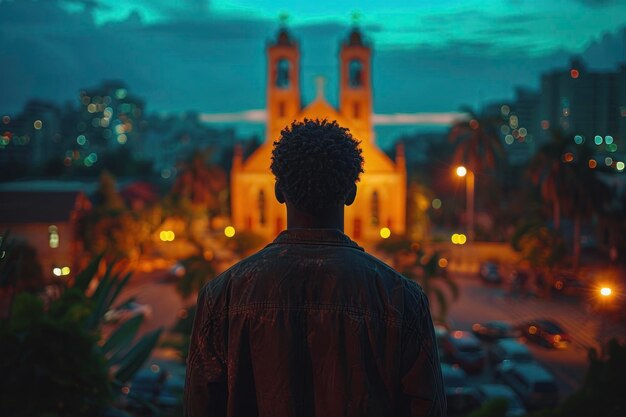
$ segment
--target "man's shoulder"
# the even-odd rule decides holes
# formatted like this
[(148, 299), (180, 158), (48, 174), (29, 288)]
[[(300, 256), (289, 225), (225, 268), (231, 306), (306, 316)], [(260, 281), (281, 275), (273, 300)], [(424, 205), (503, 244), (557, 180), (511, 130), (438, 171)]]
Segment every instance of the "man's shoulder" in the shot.
[(256, 253), (239, 261), (210, 281), (203, 287), (203, 291), (208, 293), (209, 298), (219, 297), (231, 288), (240, 288), (253, 280), (271, 279), (276, 276), (278, 271), (289, 270), (293, 262), (301, 256), (306, 262), (319, 269), (321, 264), (327, 262), (332, 265), (326, 265), (337, 275), (342, 275), (350, 279), (374, 281), (381, 283), (390, 291), (397, 290), (403, 291), (409, 299), (419, 300), (423, 299), (424, 294), (420, 285), (414, 281), (407, 278), (382, 260), (367, 252), (350, 247), (340, 246), (329, 248), (335, 256), (316, 259), (303, 256), (297, 247), (285, 245), (269, 245)]

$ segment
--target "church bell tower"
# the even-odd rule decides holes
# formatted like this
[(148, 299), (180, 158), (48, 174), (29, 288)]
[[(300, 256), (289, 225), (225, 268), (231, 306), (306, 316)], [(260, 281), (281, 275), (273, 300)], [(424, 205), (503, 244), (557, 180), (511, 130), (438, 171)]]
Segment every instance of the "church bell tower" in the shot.
[(372, 111), (371, 64), (371, 49), (366, 45), (358, 28), (354, 26), (347, 40), (341, 45), (340, 60), (340, 112), (350, 118), (354, 123), (356, 136), (363, 139), (373, 138), (372, 125)]
[(283, 24), (278, 33), (278, 37), (267, 46), (267, 61), (268, 65), (267, 74), (267, 131), (266, 137), (269, 142), (278, 139), (281, 130), (293, 121), (301, 109), (299, 72), (300, 74), (300, 52), (296, 42)]

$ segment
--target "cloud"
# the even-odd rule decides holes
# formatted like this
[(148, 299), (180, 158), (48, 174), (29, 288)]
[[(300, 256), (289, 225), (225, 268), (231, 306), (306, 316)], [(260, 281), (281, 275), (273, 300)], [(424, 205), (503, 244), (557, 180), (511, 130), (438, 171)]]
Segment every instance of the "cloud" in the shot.
[(575, 1), (589, 7), (595, 7), (597, 8), (610, 6), (614, 4), (617, 4), (619, 2), (616, 0), (573, 0)]

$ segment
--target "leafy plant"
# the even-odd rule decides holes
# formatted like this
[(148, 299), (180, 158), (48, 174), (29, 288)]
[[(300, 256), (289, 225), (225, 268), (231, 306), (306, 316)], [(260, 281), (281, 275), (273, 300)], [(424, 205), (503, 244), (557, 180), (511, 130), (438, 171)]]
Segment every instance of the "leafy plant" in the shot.
[(105, 312), (112, 306), (131, 276), (115, 272), (115, 263), (109, 264), (92, 294), (88, 292), (91, 282), (96, 279), (102, 256), (97, 256), (90, 263), (75, 279), (74, 285), (64, 290), (59, 298), (50, 301), (47, 308), (42, 300), (33, 294), (22, 293), (17, 296), (9, 319), (0, 322), (0, 367), (3, 377), (0, 381), (0, 416), (91, 416), (105, 413), (109, 415), (118, 414), (112, 407), (115, 394), (137, 371), (148, 358), (159, 339), (161, 329), (156, 330), (135, 341), (142, 317), (136, 317), (122, 324), (105, 340), (101, 340), (101, 328)]

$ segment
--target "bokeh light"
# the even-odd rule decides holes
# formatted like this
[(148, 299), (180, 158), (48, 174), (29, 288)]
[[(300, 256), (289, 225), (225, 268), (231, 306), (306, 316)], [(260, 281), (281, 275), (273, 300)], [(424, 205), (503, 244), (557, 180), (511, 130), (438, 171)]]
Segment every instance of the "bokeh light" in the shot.
[(228, 226), (224, 228), (224, 233), (226, 237), (230, 238), (234, 236), (235, 236), (236, 231), (234, 227), (232, 226)]
[(391, 235), (391, 231), (388, 227), (384, 227), (380, 229), (380, 234), (381, 238), (386, 239), (390, 237)]

